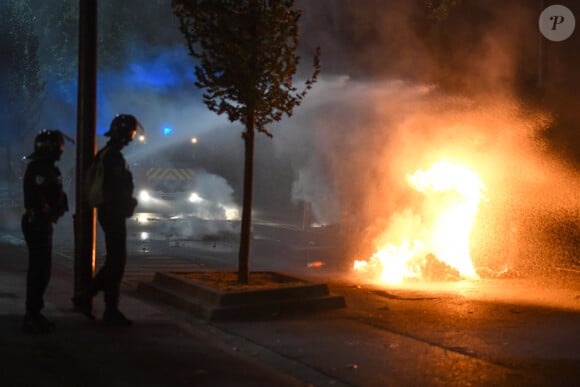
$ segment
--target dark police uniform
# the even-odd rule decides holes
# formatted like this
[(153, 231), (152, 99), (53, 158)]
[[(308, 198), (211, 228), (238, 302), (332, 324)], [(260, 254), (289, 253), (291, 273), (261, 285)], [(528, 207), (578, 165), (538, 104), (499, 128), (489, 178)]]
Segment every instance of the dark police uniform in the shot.
[(114, 142), (109, 142), (97, 155), (102, 158), (104, 170), (103, 191), (104, 201), (98, 208), (98, 220), (104, 232), (106, 248), (106, 258), (105, 263), (94, 278), (91, 286), (92, 294), (96, 294), (100, 290), (104, 291), (104, 297), (106, 308), (110, 310), (116, 310), (119, 304), (120, 286), (124, 272), (127, 257), (126, 238), (126, 219), (132, 215), (137, 204), (137, 200), (133, 196), (134, 185), (132, 175), (121, 152), (121, 146)]
[(26, 292), (26, 316), (39, 316), (44, 304), (43, 297), (50, 279), (52, 256), (52, 243), (53, 225), (68, 209), (67, 198), (62, 186), (60, 170), (54, 164), (53, 160), (47, 159), (32, 155), (24, 176), (23, 182), (24, 204), (26, 211), (22, 218), (22, 230), (28, 247), (29, 257)]
[(127, 259), (126, 236), (126, 219), (132, 215), (138, 202), (133, 196), (133, 178), (122, 155), (121, 150), (132, 141), (138, 129), (143, 129), (135, 117), (129, 114), (121, 114), (116, 116), (111, 123), (110, 129), (104, 135), (110, 138), (106, 146), (97, 153), (103, 165), (102, 202), (98, 207), (98, 219), (105, 236), (106, 252), (106, 258), (103, 266), (92, 280), (87, 288), (77, 293), (72, 299), (76, 311), (84, 314), (89, 318), (94, 319), (92, 311), (92, 299), (100, 290), (104, 291), (105, 310), (103, 314), (103, 321), (108, 324), (122, 326), (132, 325), (131, 321), (118, 309), (121, 283)]

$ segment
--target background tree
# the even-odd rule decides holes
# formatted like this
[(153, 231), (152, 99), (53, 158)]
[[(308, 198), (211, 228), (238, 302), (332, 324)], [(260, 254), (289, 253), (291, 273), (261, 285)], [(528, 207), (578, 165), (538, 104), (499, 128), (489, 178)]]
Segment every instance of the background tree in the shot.
[(2, 121), (2, 130), (0, 130), (0, 190), (20, 198), (21, 185), (18, 176), (22, 171), (21, 156), (31, 150), (31, 136), (37, 129), (44, 97), (45, 82), (41, 79), (38, 57), (39, 40), (33, 30), (34, 18), (31, 8), (27, 0), (8, 0), (0, 2), (0, 51), (1, 55), (0, 76), (0, 117)]
[(313, 73), (306, 79), (304, 89), (299, 91), (292, 85), (299, 61), (296, 51), (299, 39), (297, 26), (302, 12), (293, 8), (294, 0), (173, 0), (172, 7), (179, 20), (181, 31), (185, 37), (190, 54), (196, 59), (195, 72), (197, 79), (196, 86), (204, 90), (203, 101), (209, 109), (219, 115), (226, 114), (230, 121), (238, 121), (246, 127), (242, 135), (245, 146), (243, 204), (240, 240), (238, 281), (248, 284), (253, 188), (254, 138), (256, 130), (272, 137), (266, 126), (270, 123), (281, 120), (284, 115), (291, 116), (294, 108), (299, 105), (316, 80), (320, 70), (319, 54), (318, 49), (314, 57)]
[(33, 29), (34, 17), (28, 1), (22, 0), (9, 0), (1, 3), (0, 8), (0, 31), (2, 32), (0, 40), (0, 51), (2, 55), (2, 66), (0, 66), (0, 77), (2, 88), (0, 93), (1, 103), (0, 117), (2, 117), (4, 129), (0, 137), (3, 144), (10, 143), (15, 140), (22, 140), (32, 130), (36, 128), (38, 117), (42, 103), (45, 84), (41, 78), (38, 56), (39, 40)]
[[(166, 0), (147, 0), (147, 7), (143, 7), (141, 0), (125, 0), (121, 2), (114, 0), (99, 0), (98, 5), (98, 53), (97, 57), (99, 70), (118, 70), (150, 53), (160, 46), (175, 44), (174, 34), (163, 28), (156, 28), (159, 19), (158, 10), (162, 7), (166, 7)], [(71, 82), (76, 83), (78, 67), (78, 36), (79, 0), (11, 0), (17, 2), (30, 2), (37, 18), (37, 27), (41, 40), (46, 43), (41, 47), (42, 71), (49, 82), (53, 82), (65, 88), (69, 88)]]

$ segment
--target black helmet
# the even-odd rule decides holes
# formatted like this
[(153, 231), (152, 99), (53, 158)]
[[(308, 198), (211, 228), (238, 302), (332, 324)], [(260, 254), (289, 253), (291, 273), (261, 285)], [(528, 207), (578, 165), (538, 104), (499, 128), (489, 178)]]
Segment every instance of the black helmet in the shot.
[(119, 114), (113, 119), (111, 123), (110, 128), (104, 135), (113, 139), (119, 140), (125, 144), (129, 143), (133, 138), (138, 130), (143, 131), (143, 128), (137, 119), (133, 115), (127, 114)]
[(57, 129), (53, 129), (49, 130), (43, 130), (35, 137), (34, 144), (34, 151), (33, 155), (37, 155), (43, 157), (51, 158), (56, 160), (60, 159), (63, 150), (65, 139), (65, 137), (61, 131)]

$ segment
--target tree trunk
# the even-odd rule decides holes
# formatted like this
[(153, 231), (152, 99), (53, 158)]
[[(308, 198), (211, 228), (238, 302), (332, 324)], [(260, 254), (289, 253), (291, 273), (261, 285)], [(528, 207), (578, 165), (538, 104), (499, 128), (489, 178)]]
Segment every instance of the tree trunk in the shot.
[(238, 282), (248, 285), (249, 279), (249, 261), (251, 238), (251, 227), (253, 199), (253, 177), (255, 122), (253, 114), (248, 120), (246, 126), (246, 130), (243, 135), (245, 146), (244, 179), (242, 216), (239, 252)]

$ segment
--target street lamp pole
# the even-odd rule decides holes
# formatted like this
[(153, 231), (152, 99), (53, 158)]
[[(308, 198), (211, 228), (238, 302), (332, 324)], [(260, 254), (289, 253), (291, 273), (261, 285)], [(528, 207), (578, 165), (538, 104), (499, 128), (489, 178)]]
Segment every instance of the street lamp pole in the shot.
[(77, 123), (76, 172), (76, 205), (74, 219), (74, 239), (75, 243), (74, 254), (74, 291), (75, 295), (87, 287), (94, 273), (95, 261), (96, 218), (94, 209), (89, 206), (83, 188), (84, 175), (96, 153), (96, 85), (97, 63), (97, 0), (79, 0), (79, 27), (78, 72)]

